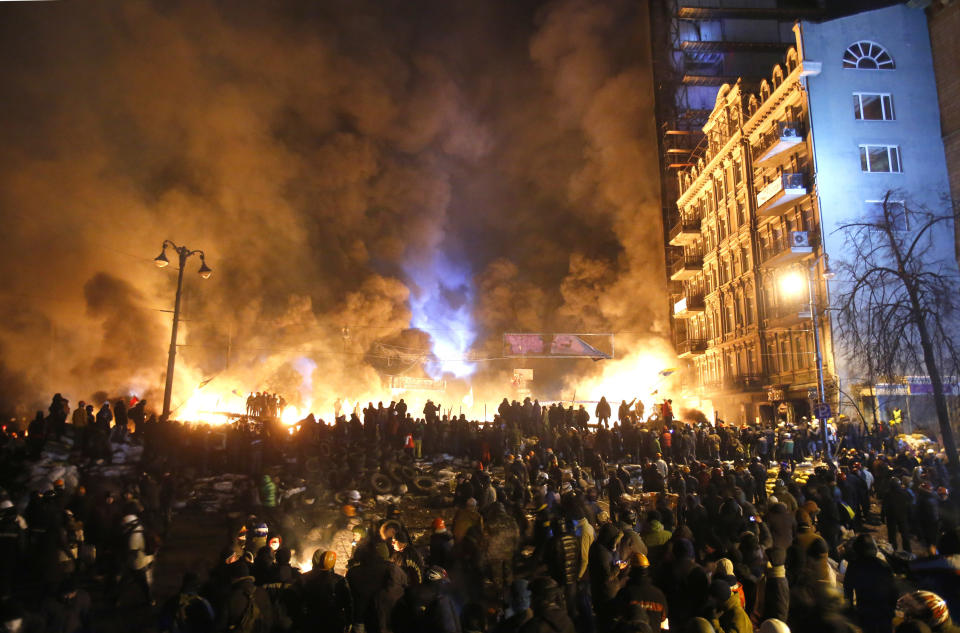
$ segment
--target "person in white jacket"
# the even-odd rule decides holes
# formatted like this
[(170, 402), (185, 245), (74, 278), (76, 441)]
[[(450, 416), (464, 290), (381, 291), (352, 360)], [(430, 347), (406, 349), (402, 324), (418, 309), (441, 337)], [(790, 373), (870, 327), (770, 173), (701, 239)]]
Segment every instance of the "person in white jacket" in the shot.
[(136, 514), (127, 514), (122, 518), (123, 531), (126, 542), (126, 562), (124, 576), (132, 581), (142, 589), (147, 600), (151, 605), (155, 604), (152, 591), (153, 581), (153, 564), (155, 556), (148, 553), (145, 531), (143, 526)]

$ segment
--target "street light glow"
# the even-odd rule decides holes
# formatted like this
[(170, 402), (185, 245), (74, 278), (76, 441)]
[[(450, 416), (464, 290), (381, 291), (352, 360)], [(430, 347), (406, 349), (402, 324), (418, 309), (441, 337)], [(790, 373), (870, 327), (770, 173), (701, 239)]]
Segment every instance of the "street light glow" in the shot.
[(785, 273), (779, 277), (779, 283), (781, 292), (784, 296), (793, 297), (801, 296), (807, 286), (806, 280), (803, 274), (795, 270)]

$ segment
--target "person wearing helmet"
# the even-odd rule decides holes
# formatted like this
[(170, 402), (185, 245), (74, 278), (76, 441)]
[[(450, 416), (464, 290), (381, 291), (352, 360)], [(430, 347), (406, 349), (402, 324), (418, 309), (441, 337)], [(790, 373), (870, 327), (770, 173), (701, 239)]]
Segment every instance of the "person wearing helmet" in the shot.
[(350, 587), (343, 576), (334, 571), (337, 563), (337, 553), (331, 550), (323, 551), (318, 549), (312, 555), (312, 570), (300, 577), (303, 610), (298, 623), (298, 630), (342, 633), (351, 622), (353, 611), (353, 599)]
[(406, 593), (405, 600), (413, 620), (413, 625), (410, 630), (427, 631), (442, 633), (461, 633), (460, 622), (456, 608), (449, 592), (449, 579), (446, 571), (442, 566), (432, 565), (424, 572), (424, 583), (409, 587)]
[(918, 621), (928, 626), (933, 633), (960, 633), (960, 629), (951, 619), (947, 605), (941, 596), (929, 591), (920, 590), (905, 594), (898, 599), (896, 605), (896, 610), (902, 613), (905, 621)]
[(626, 584), (618, 593), (615, 600), (617, 613), (624, 618), (628, 617), (632, 605), (640, 605), (645, 613), (648, 624), (653, 631), (660, 629), (668, 617), (667, 599), (664, 593), (654, 585), (649, 572), (651, 563), (643, 553), (635, 553), (629, 558), (630, 570)]
[(446, 568), (452, 562), (451, 557), (454, 544), (453, 537), (447, 529), (443, 518), (435, 517), (431, 525), (432, 532), (430, 537), (428, 561), (430, 565), (434, 565)]

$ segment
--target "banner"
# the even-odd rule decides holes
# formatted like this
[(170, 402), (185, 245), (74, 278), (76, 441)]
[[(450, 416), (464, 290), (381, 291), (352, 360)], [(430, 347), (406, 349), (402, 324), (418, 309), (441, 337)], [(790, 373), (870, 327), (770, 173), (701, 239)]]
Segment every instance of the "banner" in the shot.
[(446, 387), (445, 381), (426, 378), (420, 378), (404, 376), (389, 376), (390, 380), (390, 388), (395, 390), (412, 391), (444, 391)]
[(589, 358), (595, 360), (614, 358), (613, 334), (577, 334), (563, 333), (559, 334), (541, 333), (504, 333), (503, 338), (504, 357), (573, 358)]

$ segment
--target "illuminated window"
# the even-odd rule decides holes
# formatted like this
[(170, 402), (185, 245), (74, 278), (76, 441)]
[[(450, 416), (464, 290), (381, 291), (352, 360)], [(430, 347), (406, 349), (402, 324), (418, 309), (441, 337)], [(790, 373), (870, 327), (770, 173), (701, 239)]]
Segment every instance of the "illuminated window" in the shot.
[(860, 145), (859, 148), (861, 167), (862, 172), (879, 173), (901, 173), (902, 169), (899, 146), (890, 145)]
[(877, 93), (853, 93), (855, 119), (860, 120), (880, 120), (891, 121), (895, 119), (892, 103), (892, 99), (890, 94)]
[(880, 45), (874, 42), (866, 41), (859, 41), (847, 48), (843, 56), (843, 68), (856, 69), (893, 70), (895, 66), (893, 59), (887, 51)]

